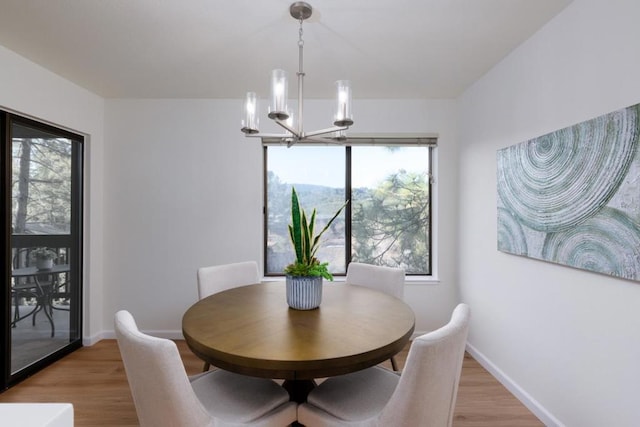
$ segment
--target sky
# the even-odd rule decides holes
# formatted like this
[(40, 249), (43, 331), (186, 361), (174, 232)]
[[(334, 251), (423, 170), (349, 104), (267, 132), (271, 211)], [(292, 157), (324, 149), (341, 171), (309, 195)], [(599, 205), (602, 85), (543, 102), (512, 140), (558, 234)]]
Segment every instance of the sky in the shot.
[[(304, 184), (321, 184), (337, 188), (344, 188), (344, 158), (345, 148), (341, 146), (332, 147), (322, 146), (294, 146), (290, 148), (275, 146), (270, 146), (268, 152), (269, 170), (275, 171), (283, 183)], [(400, 147), (393, 152), (385, 147), (355, 147), (352, 151), (352, 184), (353, 188), (362, 187), (375, 187), (378, 182), (385, 179), (388, 175), (401, 169), (425, 172), (428, 167), (427, 147)]]

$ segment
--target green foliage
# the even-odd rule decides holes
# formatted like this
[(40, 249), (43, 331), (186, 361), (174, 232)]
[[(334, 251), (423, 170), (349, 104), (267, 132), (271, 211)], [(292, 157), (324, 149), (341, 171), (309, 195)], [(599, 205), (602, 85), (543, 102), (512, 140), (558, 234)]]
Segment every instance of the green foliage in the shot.
[(71, 219), (71, 176), (72, 144), (67, 138), (13, 138), (12, 153), (14, 167), (12, 167), (12, 224), (14, 233), (29, 233), (29, 227), (43, 226), (57, 231), (53, 234), (69, 232)]
[(287, 274), (299, 276), (321, 276), (328, 280), (333, 280), (333, 277), (329, 271), (328, 267), (328, 263), (321, 263), (315, 256), (320, 246), (320, 239), (324, 232), (327, 231), (333, 222), (340, 214), (349, 201), (345, 202), (327, 223), (323, 229), (317, 234), (315, 234), (316, 209), (314, 208), (309, 219), (304, 209), (300, 207), (299, 201), (295, 188), (292, 186), (291, 205), (291, 223), (288, 227), (290, 240), (292, 244), (296, 257), (295, 262), (287, 266), (284, 271)]
[(402, 170), (391, 175), (374, 189), (365, 191), (356, 191), (353, 196), (352, 217), (353, 253), (352, 260), (378, 265), (401, 266), (408, 272), (424, 274), (429, 271), (429, 229), (424, 226), (429, 223), (430, 210), (428, 194), (429, 189), (428, 176), (423, 174), (409, 173)]
[(33, 259), (44, 260), (48, 260), (56, 258), (56, 254), (53, 250), (46, 248), (42, 247), (34, 250), (29, 253), (30, 255)]
[(315, 257), (310, 264), (304, 264), (296, 262), (291, 264), (286, 267), (285, 272), (286, 273), (293, 276), (321, 276), (329, 280), (333, 280), (333, 275), (328, 271), (328, 262), (320, 263)]

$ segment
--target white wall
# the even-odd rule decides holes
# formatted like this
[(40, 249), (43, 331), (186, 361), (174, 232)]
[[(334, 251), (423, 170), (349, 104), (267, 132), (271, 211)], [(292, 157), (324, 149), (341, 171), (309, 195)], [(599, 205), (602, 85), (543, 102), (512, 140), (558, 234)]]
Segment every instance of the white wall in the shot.
[(640, 3), (636, 0), (575, 0), (569, 7), (464, 93), (459, 100), (460, 174), (459, 230), (461, 298), (471, 305), (473, 314), (469, 342), (476, 355), (530, 405), (548, 425), (559, 424), (570, 426), (640, 426), (640, 314), (640, 283), (628, 281), (498, 252), (496, 246), (496, 150), (640, 102)]
[[(199, 266), (248, 259), (262, 260), (262, 153), (258, 140), (245, 139), (238, 130), (239, 100), (105, 100), (0, 46), (0, 107), (86, 135), (85, 266), (85, 303), (84, 338), (87, 345), (111, 334), (113, 312), (124, 307), (135, 312), (142, 328), (179, 337), (181, 314), (196, 299), (195, 272)], [(451, 196), (457, 187), (455, 124), (455, 102), (450, 100), (414, 101), (368, 101), (355, 101), (356, 133), (416, 132), (437, 133), (441, 136), (437, 156), (436, 210), (434, 235), (439, 248), (434, 267), (440, 282), (408, 284), (405, 297), (417, 313), (416, 333), (434, 329), (444, 324), (457, 300), (455, 247), (456, 237), (456, 198)], [(306, 101), (307, 129), (326, 127), (325, 117), (332, 107), (330, 102)]]
[[(262, 262), (262, 148), (258, 139), (246, 139), (239, 131), (240, 100), (106, 100), (105, 138), (108, 142), (105, 152), (108, 177), (105, 188), (105, 281), (108, 285), (103, 322), (108, 331), (114, 311), (127, 308), (135, 315), (142, 329), (169, 336), (180, 336), (182, 313), (197, 300), (196, 269), (201, 266), (252, 259)], [(455, 215), (457, 174), (454, 162), (457, 156), (454, 129), (455, 103), (451, 101), (370, 101), (355, 102), (356, 123), (353, 133), (388, 132), (436, 132), (440, 134), (438, 186), (439, 193), (438, 206), (439, 284), (410, 284), (406, 291), (407, 299), (417, 313), (416, 331), (426, 331), (445, 324), (457, 299), (455, 250), (456, 232)], [(333, 104), (326, 101), (306, 101), (305, 106), (305, 125), (307, 129), (325, 128)]]
[[(405, 297), (418, 315), (417, 331), (428, 331), (445, 323), (458, 298), (456, 284), (460, 284), (461, 299), (472, 306), (471, 350), (548, 424), (575, 426), (637, 425), (640, 419), (640, 364), (639, 316), (640, 284), (498, 252), (496, 248), (496, 150), (640, 101), (640, 56), (638, 52), (640, 3), (633, 0), (576, 0), (562, 13), (461, 96), (457, 118), (454, 101), (355, 101), (356, 132), (439, 132), (436, 228), (438, 284), (409, 284)], [(0, 107), (43, 120), (87, 135), (87, 220), (85, 286), (85, 338), (91, 342), (111, 330), (113, 312), (124, 307), (135, 313), (143, 329), (179, 336), (181, 314), (196, 299), (195, 272), (200, 265), (261, 258), (262, 157), (259, 142), (242, 138), (237, 128), (240, 100), (113, 100), (105, 101), (0, 46)], [(315, 101), (307, 105), (308, 128), (324, 127), (329, 102)]]
[(85, 142), (85, 222), (86, 226), (85, 245), (84, 294), (85, 305), (84, 320), (84, 337), (90, 337), (102, 332), (103, 325), (102, 304), (103, 293), (102, 250), (103, 233), (102, 228), (103, 197), (102, 193), (103, 175), (103, 132), (104, 104), (102, 98), (93, 94), (0, 46), (0, 108), (9, 111), (81, 133), (86, 135)]

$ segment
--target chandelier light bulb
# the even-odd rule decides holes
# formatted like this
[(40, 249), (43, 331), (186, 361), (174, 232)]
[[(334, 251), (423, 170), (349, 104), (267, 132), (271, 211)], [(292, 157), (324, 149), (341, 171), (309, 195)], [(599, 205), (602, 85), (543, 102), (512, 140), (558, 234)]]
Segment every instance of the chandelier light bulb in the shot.
[(257, 96), (255, 92), (247, 92), (244, 104), (243, 113), (243, 119), (241, 123), (242, 126), (241, 131), (246, 134), (254, 134), (259, 132), (258, 127), (257, 100)]
[(285, 120), (288, 118), (287, 108), (288, 84), (287, 71), (280, 69), (276, 69), (272, 71), (271, 78), (271, 95), (270, 108), (268, 117), (272, 119)]
[(337, 94), (337, 106), (336, 108), (334, 125), (339, 126), (349, 126), (353, 124), (353, 120), (351, 110), (351, 88), (349, 80), (339, 80), (336, 82)]

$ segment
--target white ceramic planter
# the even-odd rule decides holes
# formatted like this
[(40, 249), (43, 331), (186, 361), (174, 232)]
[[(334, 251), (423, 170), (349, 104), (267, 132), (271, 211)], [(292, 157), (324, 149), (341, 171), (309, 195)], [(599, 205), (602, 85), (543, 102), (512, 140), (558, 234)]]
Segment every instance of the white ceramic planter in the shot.
[(286, 275), (286, 289), (287, 303), (291, 308), (299, 310), (311, 310), (319, 307), (322, 299), (323, 278), (320, 276), (315, 276), (311, 277), (307, 276), (294, 276)]

